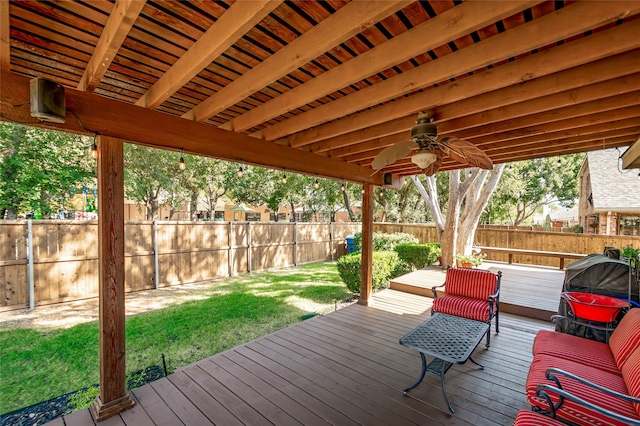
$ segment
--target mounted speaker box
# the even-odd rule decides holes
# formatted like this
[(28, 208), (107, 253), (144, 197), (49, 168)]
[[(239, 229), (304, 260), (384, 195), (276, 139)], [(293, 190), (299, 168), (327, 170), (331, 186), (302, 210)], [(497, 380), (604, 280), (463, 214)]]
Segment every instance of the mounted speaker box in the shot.
[(63, 86), (57, 83), (39, 77), (30, 80), (30, 110), (31, 116), (43, 121), (59, 123), (64, 123), (66, 119), (66, 111), (65, 90)]

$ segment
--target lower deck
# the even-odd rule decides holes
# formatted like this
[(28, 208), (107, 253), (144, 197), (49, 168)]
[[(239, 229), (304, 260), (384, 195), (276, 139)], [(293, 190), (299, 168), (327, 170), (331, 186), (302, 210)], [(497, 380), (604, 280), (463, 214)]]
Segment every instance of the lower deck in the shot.
[[(164, 378), (131, 391), (136, 407), (104, 421), (99, 425), (325, 425), (508, 425), (512, 424), (519, 409), (529, 408), (523, 390), (530, 362), (532, 341), (538, 329), (552, 329), (552, 323), (508, 314), (500, 314), (500, 332), (497, 336), (493, 325), (491, 348), (487, 350), (481, 341), (472, 358), (486, 367), (483, 371), (471, 363), (453, 366), (446, 375), (446, 390), (456, 414), (450, 415), (442, 397), (439, 379), (430, 374), (406, 397), (401, 390), (416, 382), (421, 369), (419, 353), (399, 345), (399, 338), (430, 316), (431, 299), (389, 289), (375, 294), (372, 307), (354, 304), (324, 316), (318, 316), (272, 334), (182, 368)], [(49, 424), (94, 425), (89, 410), (81, 410)]]

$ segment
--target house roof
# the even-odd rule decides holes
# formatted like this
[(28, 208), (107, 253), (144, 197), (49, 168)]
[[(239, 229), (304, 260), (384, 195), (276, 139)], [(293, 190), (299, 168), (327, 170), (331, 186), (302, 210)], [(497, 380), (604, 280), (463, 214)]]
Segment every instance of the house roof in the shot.
[(619, 155), (625, 150), (608, 149), (588, 152), (585, 164), (590, 176), (593, 201), (595, 211), (613, 211), (640, 212), (640, 169), (621, 170)]
[[(383, 1), (306, 0), (278, 1), (143, 1), (101, 0), (58, 2), (0, 0), (0, 63), (2, 67), (1, 118), (82, 133), (97, 133), (147, 145), (356, 182), (382, 184), (382, 173), (372, 173), (371, 161), (383, 148), (407, 139), (420, 111), (434, 117), (440, 138), (454, 136), (468, 141), (498, 163), (628, 145), (640, 135), (640, 1), (547, 1), (531, 0), (480, 2), (387, 0)], [(29, 78), (38, 76), (52, 80), (66, 87), (68, 116), (65, 124), (35, 122), (29, 113)], [(400, 177), (421, 172), (406, 156), (381, 170)], [(444, 155), (441, 171), (465, 166), (464, 158)]]

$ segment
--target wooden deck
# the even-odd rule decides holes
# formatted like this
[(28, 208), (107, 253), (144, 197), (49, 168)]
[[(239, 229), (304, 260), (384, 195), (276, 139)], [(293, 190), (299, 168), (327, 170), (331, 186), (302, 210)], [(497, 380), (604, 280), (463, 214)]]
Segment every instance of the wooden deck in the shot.
[[(456, 412), (449, 416), (441, 394), (439, 379), (428, 374), (423, 383), (406, 397), (401, 390), (417, 380), (420, 369), (420, 358), (416, 352), (399, 345), (398, 339), (428, 317), (432, 299), (393, 290), (386, 290), (374, 295), (374, 305), (369, 307), (354, 304), (324, 316), (316, 317), (185, 367), (164, 378), (134, 390), (131, 394), (137, 403), (134, 408), (100, 423), (100, 426), (123, 425), (301, 425), (475, 425), (511, 425), (519, 408), (528, 408), (524, 394), (524, 385), (531, 358), (531, 349), (534, 333), (541, 328), (551, 329), (551, 323), (506, 314), (501, 316), (500, 335), (492, 335), (492, 347), (487, 351), (481, 343), (473, 358), (486, 366), (481, 371), (471, 363), (454, 367), (446, 374), (446, 385), (450, 401)], [(81, 410), (49, 424), (94, 425), (89, 410)]]
[[(502, 271), (500, 302), (500, 312), (508, 313), (545, 320), (557, 313), (564, 277), (564, 272), (552, 267), (512, 264), (498, 262), (486, 261), (482, 263), (482, 268), (493, 272)], [(401, 291), (425, 296), (432, 297), (431, 287), (443, 284), (445, 277), (445, 271), (439, 268), (425, 268), (395, 279), (391, 283), (391, 288)]]

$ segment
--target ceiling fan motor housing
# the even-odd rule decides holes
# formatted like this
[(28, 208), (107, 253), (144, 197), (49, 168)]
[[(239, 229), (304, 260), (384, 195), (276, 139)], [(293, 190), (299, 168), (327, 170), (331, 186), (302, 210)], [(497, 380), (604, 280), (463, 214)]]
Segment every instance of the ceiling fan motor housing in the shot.
[(435, 123), (431, 122), (431, 118), (421, 118), (416, 121), (417, 124), (411, 129), (411, 139), (415, 142), (419, 144), (422, 149), (424, 143), (428, 144), (431, 142), (435, 142), (437, 135), (437, 127)]

